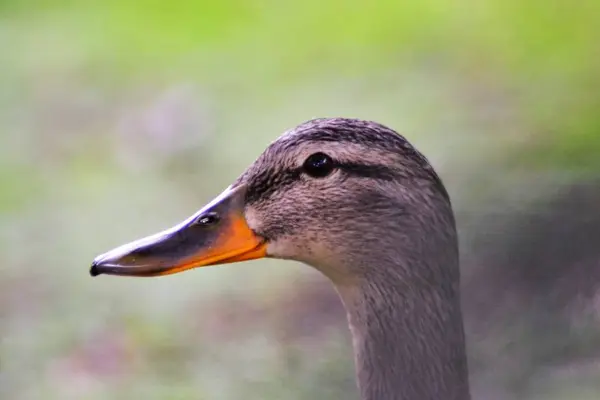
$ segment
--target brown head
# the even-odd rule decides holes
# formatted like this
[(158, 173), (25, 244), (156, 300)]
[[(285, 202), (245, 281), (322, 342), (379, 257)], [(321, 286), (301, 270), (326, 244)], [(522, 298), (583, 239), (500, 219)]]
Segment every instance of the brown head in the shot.
[[(433, 241), (454, 241), (454, 224), (448, 196), (442, 183), (423, 155), (396, 132), (378, 123), (353, 119), (333, 118), (308, 121), (285, 133), (270, 145), (250, 167), (223, 193), (210, 204), (174, 228), (123, 246), (96, 258), (91, 271), (92, 275), (105, 274), (144, 276), (164, 275), (197, 267), (264, 257), (292, 259), (314, 266), (336, 282), (372, 274), (379, 257), (397, 257), (397, 246), (405, 248), (404, 257), (416, 257), (429, 246), (437, 248), (441, 245)], [(434, 239), (429, 230), (438, 231)], [(409, 275), (419, 271), (402, 271)]]

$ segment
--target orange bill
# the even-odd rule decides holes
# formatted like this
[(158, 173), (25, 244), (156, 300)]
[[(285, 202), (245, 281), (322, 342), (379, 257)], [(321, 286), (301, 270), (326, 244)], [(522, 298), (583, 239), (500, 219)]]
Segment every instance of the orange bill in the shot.
[(266, 241), (254, 233), (248, 226), (243, 213), (244, 203), (245, 187), (239, 186), (235, 188), (229, 188), (201, 210), (175, 227), (117, 248), (97, 257), (92, 264), (90, 272), (92, 276), (103, 274), (130, 276), (157, 276), (173, 274), (197, 267), (229, 263), (266, 257)]

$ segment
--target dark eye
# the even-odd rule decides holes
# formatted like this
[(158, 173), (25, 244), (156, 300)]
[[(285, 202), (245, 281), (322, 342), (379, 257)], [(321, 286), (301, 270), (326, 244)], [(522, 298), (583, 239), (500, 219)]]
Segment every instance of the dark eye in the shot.
[(303, 165), (303, 169), (305, 173), (312, 177), (319, 178), (324, 177), (328, 175), (333, 171), (335, 167), (334, 162), (331, 157), (324, 153), (319, 152), (311, 155), (307, 158)]
[(220, 219), (218, 214), (214, 212), (210, 212), (208, 213), (203, 215), (198, 218), (195, 223), (199, 225), (206, 226), (210, 226), (215, 224), (219, 222)]

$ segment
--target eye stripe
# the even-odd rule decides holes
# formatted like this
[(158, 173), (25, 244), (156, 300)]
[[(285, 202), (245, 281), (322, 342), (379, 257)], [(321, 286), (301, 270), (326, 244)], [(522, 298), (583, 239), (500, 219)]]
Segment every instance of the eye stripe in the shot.
[[(250, 204), (257, 201), (268, 197), (278, 190), (282, 190), (298, 181), (303, 173), (303, 167), (281, 170), (267, 170), (256, 176), (252, 179), (250, 184), (246, 193), (246, 203)], [(398, 174), (392, 169), (388, 167), (379, 165), (355, 163), (344, 163), (336, 162), (335, 167), (350, 176), (361, 178), (381, 179), (388, 181), (393, 180)]]
[(394, 179), (398, 174), (392, 169), (388, 167), (380, 165), (365, 164), (353, 163), (341, 163), (337, 165), (341, 170), (348, 174), (352, 176), (368, 178), (379, 179), (390, 181)]
[(255, 176), (250, 181), (245, 197), (245, 202), (248, 204), (254, 203), (262, 198), (266, 198), (270, 196), (275, 192), (288, 186), (299, 180), (302, 171), (300, 167), (295, 169), (277, 170), (266, 170)]

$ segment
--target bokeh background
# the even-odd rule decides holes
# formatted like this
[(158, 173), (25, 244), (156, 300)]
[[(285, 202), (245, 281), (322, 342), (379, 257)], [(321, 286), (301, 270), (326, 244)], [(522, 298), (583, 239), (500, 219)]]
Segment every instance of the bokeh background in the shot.
[(344, 116), (377, 120), (399, 130), (432, 160), (453, 198), (461, 236), (464, 304), (474, 397), (478, 399), (600, 399), (600, 5), (597, 0), (397, 1), (309, 0), (298, 2), (258, 0), (187, 1), (67, 0), (1, 0), (0, 5), (0, 399), (356, 399), (351, 344), (344, 313), (332, 288), (316, 271), (292, 262), (264, 261), (204, 269), (156, 279), (89, 278), (89, 264), (97, 253), (180, 222), (225, 188), (281, 132), (313, 117)]

